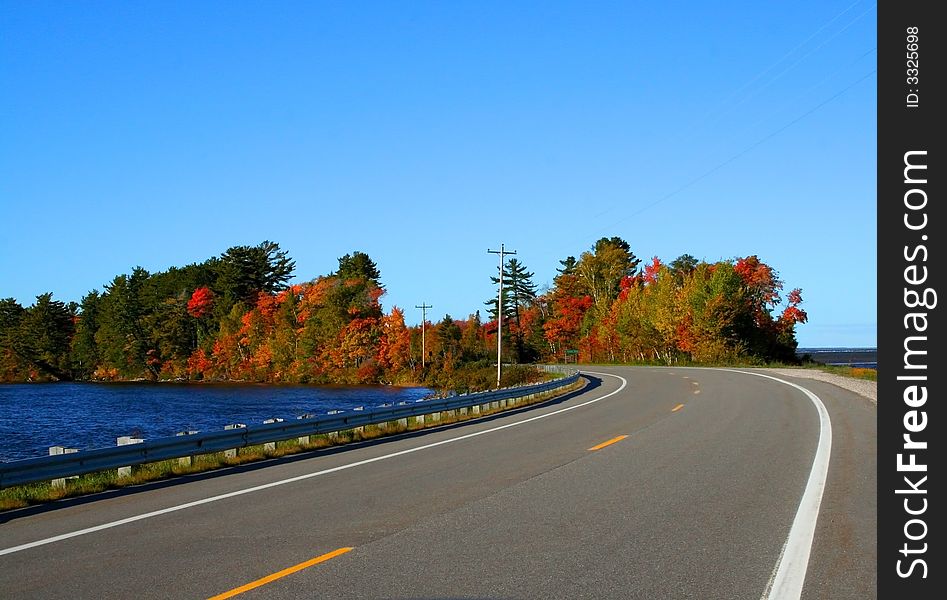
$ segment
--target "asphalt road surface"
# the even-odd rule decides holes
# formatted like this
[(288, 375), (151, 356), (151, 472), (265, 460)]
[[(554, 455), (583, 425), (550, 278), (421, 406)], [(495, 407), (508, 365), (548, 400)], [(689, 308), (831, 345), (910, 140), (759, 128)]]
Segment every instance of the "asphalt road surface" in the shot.
[(876, 593), (876, 407), (866, 399), (827, 383), (711, 369), (596, 367), (584, 390), (540, 406), (469, 422), (338, 449), (318, 452), (0, 515), (0, 598), (207, 598), (230, 594), (243, 598), (636, 598), (752, 599), (798, 596), (797, 582), (803, 598), (873, 598)]

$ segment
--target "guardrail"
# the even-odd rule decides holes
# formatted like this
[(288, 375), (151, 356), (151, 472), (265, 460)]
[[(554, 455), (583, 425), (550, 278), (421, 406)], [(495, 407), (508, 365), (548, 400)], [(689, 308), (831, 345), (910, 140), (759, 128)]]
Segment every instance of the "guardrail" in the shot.
[(0, 489), (15, 485), (58, 479), (94, 472), (177, 458), (182, 458), (315, 435), (342, 431), (366, 425), (378, 425), (407, 418), (462, 409), (545, 393), (576, 383), (580, 374), (574, 371), (570, 376), (538, 384), (454, 396), (443, 399), (431, 399), (365, 408), (332, 411), (328, 414), (302, 417), (292, 421), (287, 420), (205, 433), (159, 438), (107, 448), (93, 449), (0, 463)]
[(532, 366), (540, 370), (550, 373), (566, 374), (566, 375), (574, 373), (577, 371), (575, 364), (533, 364)]

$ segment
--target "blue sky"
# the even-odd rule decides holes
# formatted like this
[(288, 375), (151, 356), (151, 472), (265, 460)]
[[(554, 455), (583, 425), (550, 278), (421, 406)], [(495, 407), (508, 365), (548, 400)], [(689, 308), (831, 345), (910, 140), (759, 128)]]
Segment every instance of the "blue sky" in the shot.
[(46, 290), (69, 302), (139, 265), (153, 271), (203, 260), (236, 245), (275, 240), (297, 261), (297, 282), (331, 272), (345, 252), (364, 250), (377, 262), (388, 291), (382, 302), (406, 308), (409, 322), (420, 322), (416, 303), (434, 304), (428, 318), (465, 317), (492, 295), (496, 256), (486, 252), (504, 242), (534, 274), (538, 285), (551, 284), (559, 260), (586, 250), (601, 236), (622, 236), (640, 258), (671, 260), (685, 252), (710, 261), (754, 254), (776, 268), (788, 288), (801, 287), (811, 322), (797, 328), (800, 346), (870, 346), (876, 344), (876, 15), (874, 2), (826, 2), (326, 2), (0, 2), (0, 274), (0, 295), (28, 304)]

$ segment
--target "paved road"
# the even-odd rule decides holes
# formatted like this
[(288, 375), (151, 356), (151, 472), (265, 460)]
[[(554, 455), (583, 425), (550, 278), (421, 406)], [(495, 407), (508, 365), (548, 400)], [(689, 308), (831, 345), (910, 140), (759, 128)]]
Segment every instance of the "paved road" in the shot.
[[(802, 391), (771, 379), (730, 371), (675, 368), (600, 368), (584, 391), (536, 408), (337, 451), (326, 451), (128, 491), (0, 516), (0, 598), (208, 598), (257, 582), (239, 598), (680, 598), (760, 599), (772, 578), (810, 478), (822, 428), (815, 405)], [(808, 563), (803, 599), (875, 597), (876, 408), (868, 400), (824, 382), (795, 380), (819, 396), (832, 420), (831, 458)], [(338, 550), (315, 565), (306, 562)]]

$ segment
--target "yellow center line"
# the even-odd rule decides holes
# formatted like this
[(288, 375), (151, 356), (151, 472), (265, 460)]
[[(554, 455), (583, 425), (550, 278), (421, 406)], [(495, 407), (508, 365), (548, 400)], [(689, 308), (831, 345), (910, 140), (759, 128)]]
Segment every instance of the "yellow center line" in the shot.
[(676, 412), (680, 410), (684, 407), (684, 404), (679, 404), (672, 408), (671, 412)]
[(280, 571), (226, 592), (212, 597), (208, 600), (222, 600), (233, 597), (271, 582), (333, 558), (352, 550), (352, 547), (344, 547), (333, 551)]
[(618, 442), (628, 437), (627, 435), (621, 435), (616, 437), (588, 449), (589, 451), (593, 451), (601, 449), (610, 445)]

